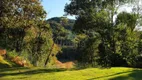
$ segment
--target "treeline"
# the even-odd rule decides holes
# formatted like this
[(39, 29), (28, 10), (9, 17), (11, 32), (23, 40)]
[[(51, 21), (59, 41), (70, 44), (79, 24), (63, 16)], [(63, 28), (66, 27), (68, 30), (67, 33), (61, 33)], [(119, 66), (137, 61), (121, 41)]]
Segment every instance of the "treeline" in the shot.
[[(78, 61), (83, 64), (83, 66), (101, 66), (105, 67), (118, 66), (142, 67), (142, 62), (141, 64), (142, 58), (142, 35), (141, 31), (136, 30), (135, 27), (139, 24), (141, 23), (141, 8), (138, 4), (140, 0), (71, 0), (71, 3), (65, 6), (65, 10), (66, 14), (75, 15), (76, 15), (76, 21), (73, 29), (77, 34), (84, 35), (84, 38), (80, 39), (78, 43), (84, 43), (85, 45), (83, 46), (79, 44), (77, 50), (79, 54)], [(126, 4), (130, 4), (135, 6), (137, 7), (133, 7), (132, 6), (133, 10), (131, 13), (123, 12), (117, 13), (119, 12), (118, 10), (120, 6), (124, 5)], [(114, 22), (114, 15), (117, 15), (117, 17)]]
[[(46, 20), (46, 13), (43, 8), (41, 4), (41, 0), (19, 0), (21, 1), (13, 0), (1, 0), (0, 3), (0, 48), (5, 49), (7, 52), (6, 57), (15, 56), (20, 56), (35, 66), (43, 66), (51, 65), (55, 64), (57, 54), (58, 59), (77, 60), (79, 66), (83, 66), (87, 67), (90, 66), (94, 67), (101, 66), (103, 67), (120, 66), (141, 67), (142, 65), (141, 60), (142, 62), (142, 32), (136, 29), (136, 25), (142, 25), (141, 16), (141, 6), (135, 4), (139, 3), (139, 0), (71, 0), (71, 3), (65, 6), (65, 11), (67, 15), (76, 15), (76, 21), (68, 19), (65, 17), (57, 17)], [(132, 10), (134, 11), (130, 13), (124, 12), (118, 12), (119, 7), (126, 4), (134, 5)], [(118, 18), (114, 19), (114, 17), (116, 14)], [(68, 46), (64, 45), (69, 42)], [(78, 46), (73, 46), (76, 45)]]

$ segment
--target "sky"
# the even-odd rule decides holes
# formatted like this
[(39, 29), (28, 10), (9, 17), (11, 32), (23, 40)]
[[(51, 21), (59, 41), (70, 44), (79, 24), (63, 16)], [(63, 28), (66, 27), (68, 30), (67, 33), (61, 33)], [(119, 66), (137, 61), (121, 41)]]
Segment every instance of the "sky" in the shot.
[[(70, 1), (68, 0), (43, 0), (42, 3), (42, 4), (44, 8), (47, 13), (47, 19), (54, 17), (60, 17), (64, 15), (65, 14), (64, 9), (66, 3), (70, 3)], [(125, 11), (131, 13), (132, 12), (132, 8), (131, 7), (133, 6), (123, 5), (125, 6), (121, 6), (118, 10), (119, 12), (117, 13), (123, 12), (121, 11)], [(75, 19), (75, 16), (66, 16), (71, 19)], [(114, 23), (117, 17), (117, 15), (114, 15)], [(142, 0), (140, 0), (139, 5), (142, 4)]]
[[(65, 14), (64, 9), (66, 3), (70, 3), (70, 1), (68, 0), (43, 0), (42, 3), (42, 4), (44, 8), (47, 13), (47, 19), (54, 17), (60, 17), (64, 15)], [(120, 12), (124, 11), (131, 12), (131, 8), (129, 7), (123, 7), (119, 10)], [(66, 16), (71, 19), (75, 19), (75, 16)], [(113, 17), (116, 18), (116, 16)]]
[[(54, 17), (60, 17), (64, 15), (65, 14), (64, 9), (65, 4), (70, 2), (68, 1), (70, 0), (43, 0), (42, 3), (42, 4), (44, 8), (47, 13), (47, 19)], [(75, 17), (73, 16), (66, 16), (71, 19), (75, 19)]]

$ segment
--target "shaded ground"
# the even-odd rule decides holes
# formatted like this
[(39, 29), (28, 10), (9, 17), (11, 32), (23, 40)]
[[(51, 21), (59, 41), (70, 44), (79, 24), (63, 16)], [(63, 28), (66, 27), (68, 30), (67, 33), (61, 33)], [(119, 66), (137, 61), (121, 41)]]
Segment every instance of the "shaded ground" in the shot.
[(122, 75), (123, 76), (118, 76), (111, 79), (109, 80), (142, 80), (142, 70), (134, 70), (129, 74), (124, 76)]
[(0, 69), (0, 80), (142, 80), (142, 75), (141, 77), (142, 71), (142, 69), (138, 69), (128, 68), (116, 67), (118, 68), (105, 69), (91, 68), (80, 70), (74, 70), (58, 69), (52, 69), (36, 68), (31, 68), (33, 69), (25, 68), (14, 68), (4, 69)]
[(56, 63), (56, 67), (59, 68), (64, 68), (69, 69), (74, 67), (76, 59), (78, 55), (75, 50), (77, 50), (75, 48), (71, 47), (68, 46), (67, 48), (67, 46), (62, 48), (62, 52), (57, 54), (57, 56), (56, 54), (57, 60), (55, 61)]

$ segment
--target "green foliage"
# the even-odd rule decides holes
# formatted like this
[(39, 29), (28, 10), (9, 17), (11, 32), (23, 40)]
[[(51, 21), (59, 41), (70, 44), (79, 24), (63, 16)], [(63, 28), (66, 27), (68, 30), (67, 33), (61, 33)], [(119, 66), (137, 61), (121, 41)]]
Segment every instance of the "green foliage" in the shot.
[[(38, 62), (45, 60), (46, 57), (44, 56), (48, 55), (52, 42), (53, 44), (52, 36), (52, 32), (50, 28), (49, 24), (47, 24), (45, 20), (46, 14), (46, 13), (44, 10), (42, 5), (41, 4), (41, 0), (19, 0), (21, 1), (13, 0), (2, 0), (1, 3), (1, 8), (0, 13), (1, 11), (0, 18), (0, 40), (0, 46), (8, 50), (8, 54), (11, 56), (19, 55), (24, 57), (26, 60), (30, 60), (35, 66), (38, 66)], [(12, 51), (16, 50), (15, 51), (15, 52)], [(44, 64), (44, 62), (41, 63)]]
[(73, 40), (75, 36), (75, 35), (72, 31), (74, 23), (74, 20), (68, 19), (65, 17), (55, 17), (50, 19), (49, 20), (48, 18), (47, 23), (49, 23), (52, 29), (53, 35), (53, 39), (55, 43), (63, 46), (64, 44), (71, 43), (73, 44), (74, 43)]
[(82, 39), (82, 42), (81, 40), (79, 45), (78, 43), (78, 53), (80, 53), (78, 59), (80, 62), (84, 64), (84, 66), (89, 66), (90, 63), (91, 65), (91, 66), (95, 67), (97, 65), (97, 61), (96, 61), (98, 58), (98, 46), (100, 43), (100, 41), (98, 37), (93, 37), (95, 38)]
[(6, 54), (9, 58), (13, 58), (19, 55), (18, 54), (15, 50), (11, 51), (7, 51), (7, 54)]
[(117, 17), (117, 19), (116, 24), (120, 24), (121, 23), (125, 24), (131, 28), (131, 30), (134, 30), (136, 23), (136, 22), (138, 18), (137, 16), (139, 16), (135, 14), (131, 14), (126, 12), (124, 12), (120, 13)]
[[(124, 12), (118, 14), (115, 24), (113, 21), (113, 16), (117, 13), (118, 7), (126, 3), (131, 2), (128, 0), (127, 1), (121, 0), (90, 0), (71, 0), (71, 3), (66, 5), (65, 7), (65, 11), (67, 14), (76, 15), (77, 17), (77, 19), (73, 28), (76, 33), (86, 34), (89, 38), (85, 40), (84, 38), (83, 42), (88, 45), (82, 46), (81, 44), (81, 48), (79, 45), (78, 47), (80, 51), (82, 59), (81, 57), (80, 59), (85, 63), (87, 63), (91, 61), (92, 60), (91, 65), (93, 62), (97, 62), (100, 65), (104, 67), (115, 66), (131, 66), (135, 67), (137, 63), (137, 56), (140, 56), (140, 42), (139, 44), (140, 38), (140, 33), (136, 31), (134, 31), (134, 29), (137, 23), (138, 18), (139, 15), (135, 13), (136, 14)], [(98, 55), (94, 56), (94, 53)], [(95, 36), (95, 40), (94, 38)]]

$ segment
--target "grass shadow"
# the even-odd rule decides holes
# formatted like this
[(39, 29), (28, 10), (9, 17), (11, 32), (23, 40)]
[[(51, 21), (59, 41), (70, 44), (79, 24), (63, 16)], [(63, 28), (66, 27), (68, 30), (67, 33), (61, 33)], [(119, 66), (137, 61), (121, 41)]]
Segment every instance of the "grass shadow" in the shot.
[[(122, 72), (110, 75), (106, 76), (103, 76), (95, 78), (87, 79), (88, 80), (96, 80), (105, 78), (110, 77), (112, 77), (117, 75), (119, 76), (109, 79), (110, 80), (142, 80), (142, 76), (141, 73), (142, 75), (142, 70), (134, 70), (130, 71)], [(120, 75), (122, 74), (126, 74), (124, 73), (128, 73), (128, 75)]]
[[(127, 73), (133, 72), (131, 71), (127, 71), (125, 72), (121, 72), (110, 75), (98, 77), (89, 79), (86, 80), (97, 80), (103, 78), (109, 77), (122, 74)], [(121, 80), (120, 78), (119, 80)]]
[[(57, 72), (66, 71), (66, 69), (33, 69), (35, 70), (29, 69), (23, 69), (25, 70), (18, 69), (20, 70), (16, 70), (16, 72), (5, 73), (7, 72), (0, 73), (0, 77), (10, 76), (8, 75), (12, 76), (23, 75), (31, 75), (44, 73), (48, 73)], [(11, 70), (12, 71), (16, 69), (8, 69), (6, 70)]]
[(142, 80), (142, 76), (141, 73), (142, 75), (142, 70), (133, 70), (131, 73), (126, 76), (119, 76), (108, 80)]
[(0, 68), (0, 74), (2, 72), (13, 71), (22, 70), (29, 69), (31, 68), (25, 67), (12, 67), (10, 68)]

